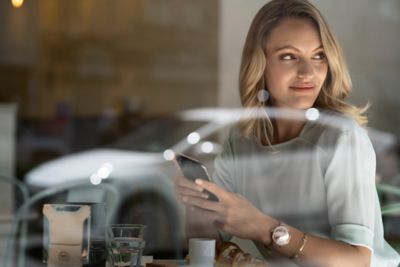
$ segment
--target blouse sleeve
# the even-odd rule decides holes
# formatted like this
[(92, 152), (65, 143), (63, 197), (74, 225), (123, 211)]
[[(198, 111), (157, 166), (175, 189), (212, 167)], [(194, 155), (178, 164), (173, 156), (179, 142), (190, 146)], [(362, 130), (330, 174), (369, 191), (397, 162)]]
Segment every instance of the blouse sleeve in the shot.
[(328, 217), (331, 227), (331, 237), (336, 240), (342, 241), (354, 245), (368, 247), (372, 252), (374, 236), (374, 229), (376, 201), (375, 174), (376, 162), (375, 153), (370, 140), (366, 132), (362, 128), (358, 127), (357, 128), (344, 131), (340, 134), (333, 152), (332, 159), (329, 164), (325, 175), (325, 181), (327, 196)]

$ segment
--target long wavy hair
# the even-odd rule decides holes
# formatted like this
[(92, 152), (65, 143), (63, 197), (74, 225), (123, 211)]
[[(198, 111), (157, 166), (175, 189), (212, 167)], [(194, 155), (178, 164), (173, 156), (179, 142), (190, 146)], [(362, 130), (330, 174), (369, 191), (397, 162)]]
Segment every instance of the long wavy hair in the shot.
[[(268, 104), (259, 101), (257, 95), (260, 90), (267, 87), (265, 79), (265, 71), (267, 67), (266, 60), (266, 45), (269, 34), (280, 22), (283, 19), (288, 17), (307, 18), (313, 21), (319, 33), (328, 64), (328, 73), (320, 92), (314, 104), (314, 107), (336, 111), (354, 118), (359, 124), (364, 125), (367, 123), (367, 118), (363, 114), (366, 110), (368, 106), (361, 108), (356, 107), (344, 101), (352, 89), (352, 84), (351, 80), (341, 47), (321, 14), (316, 7), (306, 0), (272, 0), (261, 8), (253, 19), (245, 41), (240, 69), (239, 84), (240, 96), (243, 108), (252, 108), (259, 112), (263, 112), (263, 107)], [(260, 119), (260, 114), (254, 119), (246, 119), (241, 122), (241, 130), (246, 137), (255, 136), (257, 140), (263, 144), (270, 145), (274, 135), (273, 125), (269, 116), (264, 113)]]

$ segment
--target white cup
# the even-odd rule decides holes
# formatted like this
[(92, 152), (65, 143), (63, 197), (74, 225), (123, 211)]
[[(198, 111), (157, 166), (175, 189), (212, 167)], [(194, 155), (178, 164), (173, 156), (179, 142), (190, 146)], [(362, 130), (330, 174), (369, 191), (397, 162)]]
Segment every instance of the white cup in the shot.
[(203, 238), (193, 238), (189, 239), (189, 250), (190, 266), (200, 266), (205, 267), (209, 266), (211, 267), (214, 265), (215, 251), (215, 247), (216, 243), (215, 239)]

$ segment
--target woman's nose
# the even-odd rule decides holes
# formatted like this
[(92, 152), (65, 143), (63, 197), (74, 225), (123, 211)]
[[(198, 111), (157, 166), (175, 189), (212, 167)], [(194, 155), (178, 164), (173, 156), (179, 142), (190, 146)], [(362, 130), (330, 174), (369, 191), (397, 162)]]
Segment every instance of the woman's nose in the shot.
[(298, 65), (297, 74), (298, 77), (305, 80), (311, 78), (314, 74), (314, 68), (312, 64), (313, 63), (306, 60), (301, 60)]

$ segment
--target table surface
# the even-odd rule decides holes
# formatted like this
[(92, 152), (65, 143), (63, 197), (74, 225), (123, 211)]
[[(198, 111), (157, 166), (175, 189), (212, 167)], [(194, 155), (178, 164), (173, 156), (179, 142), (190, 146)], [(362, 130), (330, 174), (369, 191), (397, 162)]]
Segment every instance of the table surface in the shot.
[(188, 266), (186, 265), (184, 260), (158, 260), (156, 259), (152, 262), (154, 263), (150, 263), (146, 264), (146, 267), (176, 267), (180, 266), (180, 267), (184, 266)]

